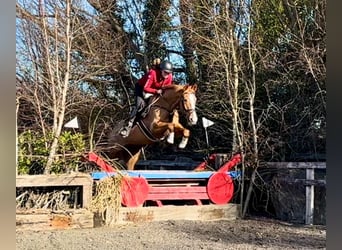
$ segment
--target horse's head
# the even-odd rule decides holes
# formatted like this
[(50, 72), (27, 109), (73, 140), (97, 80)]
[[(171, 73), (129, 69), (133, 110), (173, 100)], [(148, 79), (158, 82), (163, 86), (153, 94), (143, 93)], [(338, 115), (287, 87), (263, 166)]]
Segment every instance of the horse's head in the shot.
[(194, 125), (198, 122), (198, 117), (196, 111), (196, 103), (197, 99), (196, 97), (197, 85), (188, 85), (172, 84), (174, 85), (169, 85), (164, 87), (163, 89), (166, 90), (163, 95), (162, 98), (163, 99), (170, 105), (169, 109), (171, 109), (170, 111), (178, 106), (180, 107), (181, 112), (185, 113), (187, 120), (189, 125)]
[(196, 104), (197, 98), (196, 96), (197, 86), (196, 84), (194, 85), (185, 85), (184, 87), (184, 91), (182, 95), (181, 102), (181, 107), (185, 113), (189, 125), (196, 125), (198, 118), (196, 111)]

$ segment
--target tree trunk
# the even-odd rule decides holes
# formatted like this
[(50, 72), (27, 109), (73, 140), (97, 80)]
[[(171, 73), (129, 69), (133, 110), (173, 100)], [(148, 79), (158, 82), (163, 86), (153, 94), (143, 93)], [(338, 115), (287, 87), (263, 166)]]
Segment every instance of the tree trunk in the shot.
[[(54, 130), (52, 131), (53, 139), (47, 163), (45, 169), (45, 174), (49, 174), (51, 170), (54, 160), (58, 146), (59, 136), (60, 136), (64, 120), (65, 113), (66, 107), (66, 99), (69, 85), (69, 81), (71, 54), (71, 47), (72, 39), (70, 31), (70, 6), (71, 4), (69, 0), (68, 0), (66, 4), (66, 12), (67, 18), (65, 43), (66, 47), (66, 64), (64, 80), (62, 84), (61, 89), (62, 89), (62, 93), (56, 97), (54, 105), (56, 107), (54, 110)], [(57, 60), (57, 65), (56, 69), (58, 70), (58, 57)], [(59, 71), (56, 75), (58, 76)]]

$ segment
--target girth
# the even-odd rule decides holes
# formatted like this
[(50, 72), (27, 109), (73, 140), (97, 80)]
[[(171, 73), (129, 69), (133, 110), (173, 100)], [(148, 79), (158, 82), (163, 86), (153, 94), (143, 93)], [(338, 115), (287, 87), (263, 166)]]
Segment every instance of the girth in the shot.
[(153, 135), (151, 132), (146, 126), (142, 120), (139, 120), (137, 123), (137, 125), (142, 132), (147, 138), (153, 142), (156, 142), (160, 140), (154, 136)]

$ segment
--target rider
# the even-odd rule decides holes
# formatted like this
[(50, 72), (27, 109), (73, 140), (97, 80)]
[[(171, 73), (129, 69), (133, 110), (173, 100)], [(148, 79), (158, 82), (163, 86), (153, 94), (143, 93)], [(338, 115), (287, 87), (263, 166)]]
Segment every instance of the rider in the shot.
[(167, 60), (162, 61), (158, 66), (158, 57), (153, 62), (153, 68), (146, 74), (140, 79), (138, 81), (135, 85), (135, 106), (131, 112), (129, 121), (127, 126), (122, 129), (119, 133), (124, 137), (128, 135), (134, 123), (137, 114), (142, 111), (148, 102), (151, 97), (157, 95), (162, 95), (162, 87), (173, 84), (172, 83), (173, 78), (172, 74), (173, 70), (173, 66), (171, 62)]

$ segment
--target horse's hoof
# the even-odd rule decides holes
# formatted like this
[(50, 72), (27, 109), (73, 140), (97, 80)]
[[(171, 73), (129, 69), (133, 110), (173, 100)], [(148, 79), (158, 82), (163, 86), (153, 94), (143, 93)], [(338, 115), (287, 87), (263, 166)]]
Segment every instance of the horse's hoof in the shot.
[(186, 147), (188, 140), (188, 138), (183, 137), (181, 142), (180, 143), (178, 147), (182, 149), (184, 149)]
[(167, 141), (168, 143), (173, 144), (174, 142), (174, 132), (171, 132), (168, 136)]

